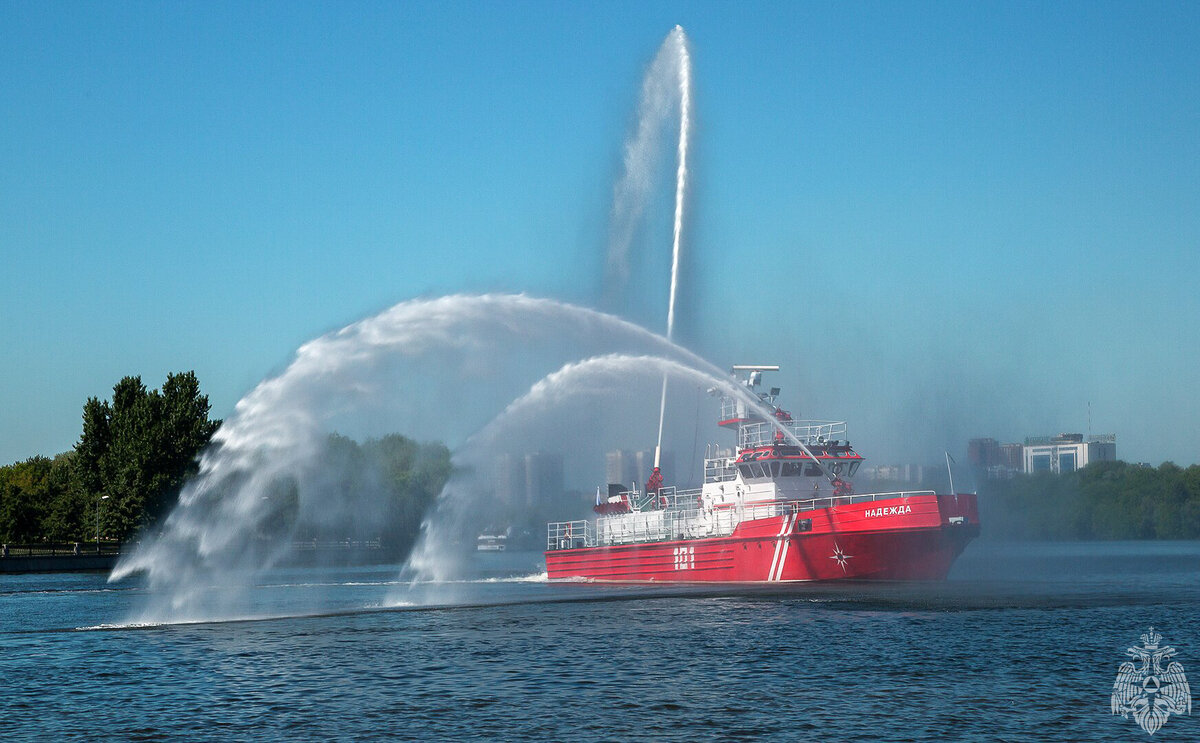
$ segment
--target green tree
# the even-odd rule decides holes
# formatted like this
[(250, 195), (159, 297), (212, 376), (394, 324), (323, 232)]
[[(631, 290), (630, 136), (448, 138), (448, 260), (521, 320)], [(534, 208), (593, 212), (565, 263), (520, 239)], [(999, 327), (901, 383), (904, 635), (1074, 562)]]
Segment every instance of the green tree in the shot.
[(71, 495), (70, 455), (62, 454), (52, 459), (42, 456), (36, 456), (22, 462), (0, 468), (0, 540), (7, 542), (35, 542), (50, 539), (62, 542), (78, 536), (78, 516)]
[(387, 490), (383, 530), (380, 535), (381, 544), (387, 554), (394, 559), (406, 556), (418, 537), (421, 524), (428, 510), (450, 476), (452, 469), (450, 451), (441, 443), (420, 444), (396, 433), (366, 443), (368, 458), (373, 461), (380, 471)]
[(123, 540), (137, 529), (158, 519), (173, 505), (184, 480), (197, 471), (196, 457), (220, 425), (220, 421), (209, 420), (209, 399), (200, 393), (199, 384), (193, 372), (169, 374), (161, 390), (148, 390), (138, 376), (125, 377), (114, 386), (111, 404), (91, 397), (84, 406), (82, 435), (76, 446), (73, 469), (79, 498), (93, 509), (99, 508), (102, 497), (109, 496), (99, 512), (103, 534)]
[(408, 554), (416, 540), (426, 513), (449, 477), (452, 468), (449, 450), (442, 444), (416, 442), (397, 433), (360, 443), (336, 433), (330, 435), (303, 471), (281, 477), (269, 486), (264, 496), (270, 503), (270, 515), (261, 525), (260, 537), (264, 539), (379, 540), (384, 558), (398, 561)]
[(49, 461), (42, 457), (35, 457), (23, 462), (0, 468), (0, 540), (7, 542), (31, 542), (40, 537), (42, 515), (44, 510), (44, 500), (40, 495), (40, 482), (39, 470), (43, 469), (43, 463)]
[(54, 542), (87, 541), (90, 531), (88, 517), (92, 515), (81, 492), (75, 485), (74, 479), (73, 452), (67, 452), (58, 455), (52, 460), (46, 477), (47, 483), (47, 503), (43, 514), (42, 531), (45, 538)]
[(980, 494), (981, 518), (985, 534), (999, 537), (1041, 539), (1200, 539), (1200, 467), (1194, 465), (1184, 470), (1170, 462), (1154, 468), (1119, 462), (1098, 462), (1072, 473), (1061, 475), (1046, 473), (1017, 477), (1009, 481), (984, 481)]

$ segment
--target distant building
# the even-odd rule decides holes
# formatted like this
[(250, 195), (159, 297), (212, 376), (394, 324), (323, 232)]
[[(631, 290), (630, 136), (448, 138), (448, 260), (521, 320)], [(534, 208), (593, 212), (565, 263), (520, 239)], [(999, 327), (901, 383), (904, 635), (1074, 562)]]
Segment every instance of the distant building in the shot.
[(560, 497), (565, 490), (563, 458), (559, 453), (533, 452), (522, 455), (502, 454), (493, 459), (493, 479), (497, 500), (507, 505), (525, 508), (549, 503)]
[(1073, 433), (1054, 436), (1028, 437), (1024, 444), (1012, 443), (1001, 444), (991, 438), (972, 438), (968, 444), (968, 460), (977, 471), (983, 472), (988, 479), (1009, 479), (1018, 473), (1030, 474), (1040, 472), (1070, 473), (1097, 461), (1114, 461), (1116, 457), (1115, 434), (1089, 436)]
[(519, 504), (519, 499), (523, 498), (525, 486), (524, 457), (510, 454), (502, 454), (493, 458), (492, 479), (497, 501), (509, 506), (515, 506)]
[(1116, 460), (1115, 434), (1088, 436), (1076, 433), (1068, 433), (1050, 437), (1028, 437), (1022, 449), (1023, 461), (1022, 471), (1028, 474), (1041, 472), (1068, 473), (1084, 467), (1093, 462)]
[(606, 453), (606, 465), (605, 470), (607, 483), (619, 483), (626, 484), (634, 482), (638, 479), (640, 470), (636, 461), (642, 458), (643, 452), (633, 452), (625, 450), (614, 450)]
[(1000, 446), (995, 438), (974, 438), (969, 441), (968, 448), (968, 462), (972, 467), (985, 470), (1000, 463)]
[(989, 479), (1010, 479), (1014, 474), (1023, 471), (1022, 444), (1001, 444), (995, 438), (972, 438), (968, 443), (968, 461), (974, 471)]
[(536, 452), (526, 454), (524, 458), (525, 470), (525, 506), (538, 506), (550, 503), (560, 498), (565, 489), (564, 480), (564, 466), (562, 454), (557, 453)]
[(999, 451), (999, 459), (998, 466), (1013, 472), (1021, 471), (1023, 464), (1023, 445), (1016, 443), (1000, 444)]
[(863, 467), (861, 471), (863, 476), (870, 480), (875, 480), (921, 484), (925, 483), (930, 477), (934, 470), (940, 470), (940, 468), (923, 465), (911, 464), (900, 464), (898, 465), (879, 465)]

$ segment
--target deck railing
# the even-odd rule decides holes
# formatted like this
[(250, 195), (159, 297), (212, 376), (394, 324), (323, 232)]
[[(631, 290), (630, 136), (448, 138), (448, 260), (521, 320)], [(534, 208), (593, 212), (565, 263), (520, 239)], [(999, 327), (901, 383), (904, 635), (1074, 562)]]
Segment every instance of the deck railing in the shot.
[(569, 549), (581, 547), (591, 547), (597, 544), (594, 524), (589, 520), (575, 520), (560, 522), (552, 522), (548, 524), (547, 535), (547, 550)]
[[(847, 424), (843, 421), (816, 421), (789, 420), (778, 422), (800, 441), (808, 446), (844, 438), (847, 432)], [(773, 443), (790, 443), (786, 441), (779, 441), (782, 435), (772, 422), (757, 422), (740, 425), (738, 433), (738, 448), (750, 448), (769, 445)]]
[(749, 504), (737, 503), (711, 508), (699, 507), (700, 489), (678, 490), (666, 488), (656, 497), (658, 508), (648, 499), (644, 500), (652, 507), (627, 514), (597, 518), (594, 529), (590, 520), (555, 522), (548, 523), (547, 550), (610, 545), (729, 536), (743, 522), (858, 503), (935, 494), (931, 490), (854, 494), (799, 500)]

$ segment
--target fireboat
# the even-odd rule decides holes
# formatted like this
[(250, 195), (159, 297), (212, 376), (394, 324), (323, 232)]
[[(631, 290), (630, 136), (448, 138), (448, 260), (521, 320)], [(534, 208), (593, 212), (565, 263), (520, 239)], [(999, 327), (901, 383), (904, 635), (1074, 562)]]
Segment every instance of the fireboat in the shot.
[(606, 495), (597, 490), (596, 518), (548, 523), (545, 559), (549, 579), (629, 583), (644, 582), (671, 583), (713, 582), (762, 583), (857, 579), (892, 580), (941, 580), (980, 527), (975, 494), (939, 494), (931, 490), (855, 493), (851, 480), (864, 460), (849, 444), (846, 422), (797, 420), (777, 405), (779, 387), (760, 392), (763, 372), (778, 370), (779, 366), (739, 365), (732, 368), (746, 394), (721, 396), (719, 427), (736, 432), (734, 449), (708, 445), (702, 488), (681, 490), (665, 484), (657, 466), (643, 490), (609, 483)]

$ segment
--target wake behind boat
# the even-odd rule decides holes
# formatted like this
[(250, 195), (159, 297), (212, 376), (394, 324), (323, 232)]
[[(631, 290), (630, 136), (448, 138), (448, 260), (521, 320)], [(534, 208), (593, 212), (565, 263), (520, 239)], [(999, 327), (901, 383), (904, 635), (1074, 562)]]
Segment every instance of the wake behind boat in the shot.
[(779, 388), (759, 392), (763, 372), (778, 370), (776, 366), (735, 366), (743, 384), (773, 415), (769, 421), (741, 398), (722, 397), (720, 427), (735, 431), (738, 439), (732, 451), (708, 447), (702, 488), (683, 490), (664, 485), (657, 466), (644, 491), (610, 483), (607, 497), (597, 495), (596, 519), (548, 523), (546, 559), (548, 578), (624, 582), (779, 582), (849, 579), (944, 580), (953, 562), (980, 529), (975, 494), (938, 494), (930, 490), (855, 494), (850, 480), (864, 461), (847, 440), (845, 422), (795, 420), (776, 404)]

